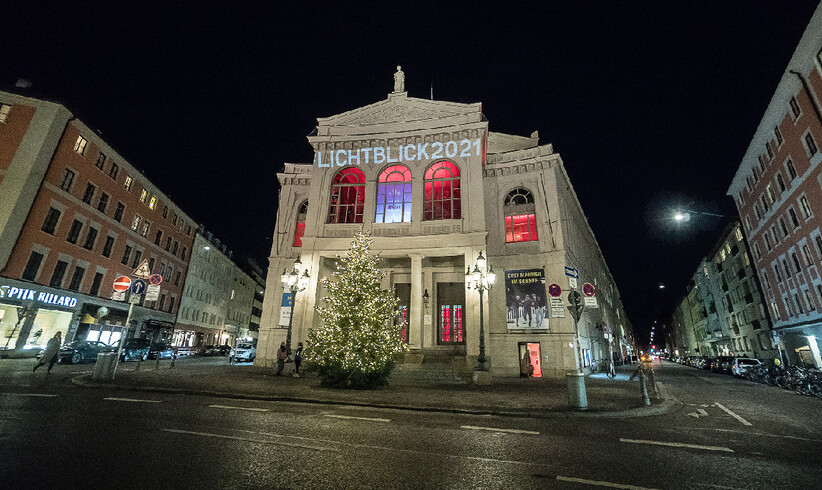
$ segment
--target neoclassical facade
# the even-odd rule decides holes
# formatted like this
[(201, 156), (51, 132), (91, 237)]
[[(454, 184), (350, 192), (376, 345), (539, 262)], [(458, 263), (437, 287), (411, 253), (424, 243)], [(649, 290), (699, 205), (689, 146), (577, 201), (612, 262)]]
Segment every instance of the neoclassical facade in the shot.
[[(480, 294), (466, 286), (466, 268), (473, 267), (481, 251), (496, 273), (496, 285), (483, 297), (486, 347), (493, 376), (518, 376), (525, 362), (535, 367), (534, 375), (555, 376), (613, 355), (625, 355), (633, 342), (631, 326), (623, 310), (618, 291), (561, 161), (551, 145), (539, 145), (537, 132), (527, 137), (490, 132), (479, 103), (464, 104), (409, 97), (406, 92), (395, 92), (379, 102), (320, 120), (308, 139), (315, 152), (313, 163), (288, 163), (278, 176), (281, 188), (259, 338), (257, 365), (273, 365), (280, 342), (285, 341), (290, 310), (280, 279), (283, 270), (290, 270), (298, 257), (310, 276), (309, 286), (295, 297), (292, 343), (306, 339), (308, 331), (321, 322), (315, 311), (325, 293), (317, 281), (332, 274), (336, 255), (346, 252), (355, 232), (362, 229), (371, 232), (386, 275), (383, 286), (393, 288), (400, 300), (398, 322), (411, 350), (403, 362), (425, 364), (426, 358), (448, 359), (472, 368), (479, 352)], [(574, 280), (579, 290), (589, 282), (587, 306), (579, 322), (579, 348), (574, 348), (574, 322), (567, 309), (567, 295)]]

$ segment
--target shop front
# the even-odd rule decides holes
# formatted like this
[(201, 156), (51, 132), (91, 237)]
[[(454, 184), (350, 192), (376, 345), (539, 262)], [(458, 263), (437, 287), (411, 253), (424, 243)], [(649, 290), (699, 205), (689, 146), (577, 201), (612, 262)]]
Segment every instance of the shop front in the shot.
[(71, 329), (73, 319), (79, 315), (81, 304), (75, 296), (64, 295), (62, 291), (10, 280), (3, 279), (0, 283), (0, 334), (0, 351), (9, 356), (34, 355), (59, 331), (65, 340)]

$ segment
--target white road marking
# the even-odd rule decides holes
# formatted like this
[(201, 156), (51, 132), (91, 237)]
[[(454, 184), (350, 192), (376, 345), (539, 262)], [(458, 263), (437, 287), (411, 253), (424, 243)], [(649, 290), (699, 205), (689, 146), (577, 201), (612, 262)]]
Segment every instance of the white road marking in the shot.
[(736, 419), (741, 423), (746, 426), (751, 426), (753, 425), (740, 416), (736, 414), (718, 402), (716, 402), (715, 405)]
[(706, 430), (735, 433), (749, 435), (782, 438), (822, 443), (822, 439), (813, 439), (796, 436), (772, 434), (758, 432), (754, 432), (719, 428), (695, 427), (684, 427), (681, 429), (691, 430), (698, 429), (702, 430)]
[(281, 445), (291, 447), (296, 447), (321, 451), (329, 451), (338, 452), (339, 450), (335, 448), (320, 446), (305, 445), (291, 442), (280, 442), (255, 439), (219, 434), (199, 432), (164, 428), (161, 431), (172, 433), (218, 438), (265, 444)]
[(2, 394), (20, 396), (41, 397), (56, 397), (59, 395), (53, 394), (48, 394), (28, 393), (17, 393), (7, 392)]
[(271, 410), (263, 408), (245, 407), (232, 406), (216, 405), (209, 405), (209, 408), (232, 409), (237, 410), (241, 410), (261, 412), (268, 412)]
[(702, 416), (708, 416), (708, 415), (707, 411), (701, 408), (700, 408), (696, 410)]
[(611, 482), (590, 480), (578, 478), (560, 476), (556, 476), (556, 480), (563, 481), (586, 484), (589, 485), (631, 490), (651, 490), (650, 488), (631, 485), (613, 483)]
[(620, 438), (619, 441), (628, 443), (643, 444), (677, 447), (708, 450), (714, 451), (735, 452), (731, 449), (726, 447), (697, 445), (684, 443), (668, 442), (644, 440), (639, 440)]
[(478, 430), (482, 430), (496, 432), (513, 433), (520, 434), (539, 435), (540, 433), (536, 431), (532, 431), (515, 429), (509, 429), (489, 427), (464, 425), (460, 426), (461, 429)]
[(104, 400), (115, 401), (127, 402), (150, 403), (161, 403), (161, 401), (157, 400), (136, 399), (126, 398), (110, 397), (106, 397), (108, 398), (104, 398)]
[(391, 419), (381, 418), (359, 417), (355, 416), (351, 416), (331, 414), (326, 414), (323, 416), (327, 417), (343, 419), (351, 419), (369, 421), (386, 423), (391, 421)]

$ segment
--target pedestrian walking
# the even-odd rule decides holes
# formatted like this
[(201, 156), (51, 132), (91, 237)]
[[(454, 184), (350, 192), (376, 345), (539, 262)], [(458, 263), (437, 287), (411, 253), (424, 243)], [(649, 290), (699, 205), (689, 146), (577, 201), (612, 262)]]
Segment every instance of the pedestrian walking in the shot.
[(296, 350), (294, 354), (294, 358), (295, 370), (294, 377), (299, 377), (299, 371), (302, 360), (303, 344), (302, 342), (299, 342)]
[(48, 361), (49, 365), (47, 371), (49, 374), (59, 357), (59, 352), (62, 341), (62, 334), (59, 330), (48, 342), (45, 349), (42, 357), (34, 367), (32, 372), (36, 372), (39, 367), (45, 365)]
[(275, 376), (281, 376), (284, 368), (284, 364), (287, 357), (287, 351), (286, 347), (285, 342), (282, 342), (280, 347), (277, 352), (277, 370)]

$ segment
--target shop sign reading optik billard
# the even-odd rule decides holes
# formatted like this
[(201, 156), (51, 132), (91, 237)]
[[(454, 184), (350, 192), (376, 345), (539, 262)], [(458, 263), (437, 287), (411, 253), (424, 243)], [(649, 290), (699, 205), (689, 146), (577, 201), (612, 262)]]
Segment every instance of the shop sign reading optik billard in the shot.
[(0, 286), (0, 299), (12, 299), (37, 301), (42, 303), (66, 307), (74, 307), (77, 303), (77, 299), (69, 296), (62, 296), (50, 293), (37, 291), (32, 289), (21, 288), (6, 286)]
[(481, 156), (481, 144), (480, 139), (472, 140), (464, 139), (459, 141), (453, 140), (445, 142), (421, 143), (405, 145), (381, 147), (371, 147), (348, 150), (341, 149), (316, 152), (315, 161), (318, 167), (325, 168), (337, 166), (375, 164), (408, 162), (447, 158)]

